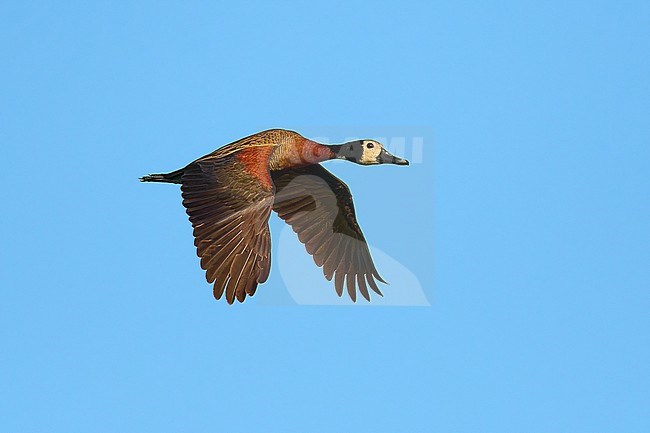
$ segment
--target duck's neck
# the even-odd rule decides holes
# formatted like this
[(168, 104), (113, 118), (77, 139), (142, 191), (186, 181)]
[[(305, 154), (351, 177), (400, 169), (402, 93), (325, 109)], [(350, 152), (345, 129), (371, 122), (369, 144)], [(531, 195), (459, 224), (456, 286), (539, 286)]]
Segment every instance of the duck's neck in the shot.
[(272, 155), (268, 165), (272, 171), (285, 169), (302, 167), (315, 164), (338, 157), (337, 153), (340, 149), (340, 145), (328, 146), (302, 137), (300, 141), (296, 141), (290, 144), (279, 146)]
[(305, 139), (302, 147), (301, 158), (305, 165), (316, 164), (328, 160), (337, 158), (337, 152), (341, 145), (324, 145), (308, 139)]

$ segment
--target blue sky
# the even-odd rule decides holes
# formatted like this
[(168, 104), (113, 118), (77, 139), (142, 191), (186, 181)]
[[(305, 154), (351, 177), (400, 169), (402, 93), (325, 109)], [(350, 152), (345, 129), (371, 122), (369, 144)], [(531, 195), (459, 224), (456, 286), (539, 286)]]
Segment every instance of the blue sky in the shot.
[[(634, 432), (650, 430), (650, 294), (650, 81), (650, 8), (647, 2), (398, 2), (387, 4), (371, 2), (220, 5), (207, 2), (64, 2), (4, 2), (0, 3), (0, 125), (2, 200), (0, 266), (0, 430), (10, 432), (221, 431), (336, 432)], [(421, 162), (407, 167), (328, 166), (351, 187), (361, 223), (370, 242), (414, 274), (432, 306), (370, 308), (296, 305), (275, 262), (269, 281), (242, 306), (214, 302), (195, 256), (190, 227), (175, 186), (139, 184), (139, 175), (176, 168), (230, 141), (270, 127), (292, 128), (308, 136), (398, 137), (409, 133), (425, 139)], [(400, 275), (387, 268), (387, 297), (400, 291)], [(306, 290), (322, 287), (317, 268), (304, 275)], [(283, 226), (276, 217), (271, 222), (276, 253)]]

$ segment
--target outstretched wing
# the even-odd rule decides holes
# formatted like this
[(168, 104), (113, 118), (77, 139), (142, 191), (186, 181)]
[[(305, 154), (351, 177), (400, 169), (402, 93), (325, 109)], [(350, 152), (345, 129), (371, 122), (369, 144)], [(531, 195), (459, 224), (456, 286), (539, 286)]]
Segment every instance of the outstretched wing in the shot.
[(370, 300), (367, 286), (382, 296), (374, 278), (385, 283), (378, 273), (373, 263), (368, 246), (356, 219), (351, 193), (347, 185), (319, 164), (300, 168), (271, 172), (276, 191), (273, 209), (284, 221), (290, 224), (318, 266), (323, 268), (324, 275), (329, 281), (334, 277), (337, 294), (341, 297), (345, 278), (348, 293), (352, 300), (356, 301), (356, 286), (366, 300)]
[(270, 271), (270, 236), (268, 222), (273, 201), (274, 188), (268, 170), (268, 159), (272, 151), (272, 146), (262, 147), (258, 146), (223, 154), (212, 154), (193, 162), (185, 168), (181, 180), (183, 203), (194, 229), (195, 245), (208, 282), (214, 285), (214, 297), (219, 300), (225, 291), (227, 303), (232, 304), (235, 298), (242, 303), (246, 296), (254, 294), (258, 284), (266, 281)]

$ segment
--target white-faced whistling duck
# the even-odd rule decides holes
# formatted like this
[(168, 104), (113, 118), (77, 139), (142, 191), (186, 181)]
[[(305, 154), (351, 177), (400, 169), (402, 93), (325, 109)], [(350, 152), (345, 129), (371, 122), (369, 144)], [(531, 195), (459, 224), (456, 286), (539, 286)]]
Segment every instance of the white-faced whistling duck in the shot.
[(241, 302), (255, 293), (258, 284), (267, 281), (271, 266), (271, 250), (268, 220), (272, 210), (292, 228), (329, 281), (333, 278), (336, 292), (341, 297), (345, 280), (349, 297), (356, 302), (356, 286), (366, 300), (370, 300), (368, 286), (382, 296), (375, 279), (385, 283), (374, 266), (367, 243), (356, 219), (352, 197), (347, 185), (323, 167), (320, 162), (333, 159), (341, 159), (364, 165), (388, 164), (409, 165), (408, 161), (391, 155), (375, 140), (357, 140), (338, 145), (323, 145), (305, 138), (293, 131), (274, 129), (258, 133), (224, 146), (178, 170), (164, 174), (152, 174), (141, 178), (141, 182), (161, 182), (181, 184), (183, 203), (192, 225), (198, 257), (217, 300), (225, 293), (227, 302), (232, 305), (235, 298)]

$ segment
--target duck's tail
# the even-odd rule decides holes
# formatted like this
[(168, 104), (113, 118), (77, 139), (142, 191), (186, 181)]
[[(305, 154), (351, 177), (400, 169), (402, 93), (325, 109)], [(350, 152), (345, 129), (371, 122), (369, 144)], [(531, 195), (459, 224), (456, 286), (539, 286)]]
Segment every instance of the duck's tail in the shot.
[(181, 183), (181, 179), (185, 169), (180, 169), (169, 173), (157, 174), (151, 174), (140, 178), (140, 182), (158, 182), (179, 184)]

